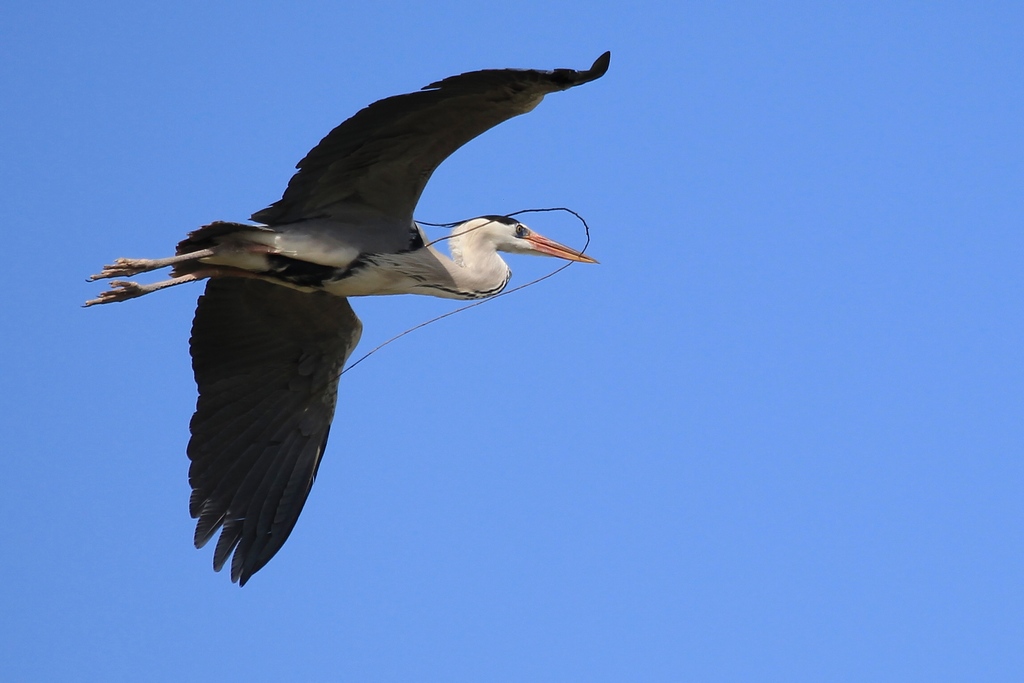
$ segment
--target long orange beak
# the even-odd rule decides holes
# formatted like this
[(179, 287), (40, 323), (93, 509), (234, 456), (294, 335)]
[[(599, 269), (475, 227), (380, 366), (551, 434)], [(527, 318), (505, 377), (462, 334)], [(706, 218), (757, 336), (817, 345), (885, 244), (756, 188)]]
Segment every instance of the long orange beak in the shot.
[(530, 233), (525, 239), (529, 242), (536, 251), (543, 254), (571, 261), (587, 263), (599, 263), (598, 261), (588, 256), (566, 246), (535, 233)]

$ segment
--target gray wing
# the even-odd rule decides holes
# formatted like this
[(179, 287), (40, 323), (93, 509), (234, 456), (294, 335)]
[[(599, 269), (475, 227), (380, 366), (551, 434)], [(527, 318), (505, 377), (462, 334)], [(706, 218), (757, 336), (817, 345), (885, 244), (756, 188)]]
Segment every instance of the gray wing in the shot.
[(289, 536), (309, 494), (327, 440), (337, 398), (338, 378), (346, 359), (358, 342), (362, 326), (346, 299), (321, 293), (306, 293), (254, 279), (213, 278), (198, 302), (190, 343), (199, 396), (190, 427), (192, 435), (189, 445), (190, 514), (197, 519), (195, 547), (202, 547), (221, 529), (214, 555), (214, 568), (219, 571), (233, 551), (231, 578), (242, 585), (274, 556)]
[(408, 224), (419, 198), (433, 171), (460, 146), (507, 119), (531, 111), (547, 93), (564, 90), (602, 77), (609, 67), (610, 53), (606, 52), (586, 71), (559, 69), (551, 71), (503, 69), (470, 72), (433, 83), (418, 92), (391, 97), (371, 104), (330, 132), (299, 164), (281, 200), (251, 216), (254, 221), (271, 225), (334, 215), (332, 205), (353, 204), (366, 206)]

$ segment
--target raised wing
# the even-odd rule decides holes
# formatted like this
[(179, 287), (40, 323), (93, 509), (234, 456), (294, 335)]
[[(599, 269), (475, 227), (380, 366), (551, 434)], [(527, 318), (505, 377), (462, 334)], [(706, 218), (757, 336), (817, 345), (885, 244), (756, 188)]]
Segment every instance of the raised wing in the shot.
[(559, 69), (552, 71), (503, 69), (474, 71), (432, 83), (419, 92), (390, 97), (371, 104), (333, 130), (301, 160), (281, 200), (251, 216), (254, 221), (270, 225), (288, 223), (310, 218), (330, 217), (336, 205), (353, 204), (365, 206), (409, 224), (420, 195), (434, 170), (460, 146), (507, 119), (531, 111), (547, 93), (564, 90), (602, 77), (609, 67), (610, 53), (606, 52), (586, 71)]
[(233, 551), (231, 578), (242, 585), (274, 556), (289, 536), (309, 494), (327, 440), (336, 405), (338, 378), (346, 359), (357, 344), (362, 326), (346, 299), (319, 293), (306, 293), (258, 280), (230, 278), (211, 278), (197, 308), (190, 343), (199, 398), (190, 426), (192, 436), (189, 445), (190, 514), (197, 519), (195, 547), (202, 547), (221, 529), (214, 555), (214, 568), (219, 571)]

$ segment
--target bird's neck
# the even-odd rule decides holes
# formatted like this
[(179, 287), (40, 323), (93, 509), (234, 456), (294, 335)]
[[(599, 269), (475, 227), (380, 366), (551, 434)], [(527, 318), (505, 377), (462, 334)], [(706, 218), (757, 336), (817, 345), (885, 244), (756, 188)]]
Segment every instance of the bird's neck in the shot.
[(454, 235), (448, 240), (451, 259), (444, 259), (444, 264), (458, 288), (465, 295), (459, 298), (482, 298), (496, 294), (502, 290), (511, 276), (511, 270), (498, 253), (493, 243), (478, 231), (473, 231)]
[(450, 238), (451, 259), (431, 246), (404, 252), (371, 254), (362, 256), (360, 266), (345, 273), (344, 277), (332, 281), (325, 286), (326, 290), (338, 296), (354, 296), (411, 293), (463, 300), (485, 298), (499, 293), (506, 285), (511, 275), (510, 269), (498, 254), (492, 242), (465, 234)]

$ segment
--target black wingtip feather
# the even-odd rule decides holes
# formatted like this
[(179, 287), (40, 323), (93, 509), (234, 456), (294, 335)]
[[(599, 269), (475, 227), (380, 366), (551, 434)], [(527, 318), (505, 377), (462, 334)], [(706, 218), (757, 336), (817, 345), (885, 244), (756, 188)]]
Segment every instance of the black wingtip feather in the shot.
[[(220, 572), (224, 565), (241, 539), (241, 525), (236, 522), (228, 522), (223, 527), (214, 552), (213, 565), (214, 571)], [(232, 580), (236, 580), (236, 576), (232, 576)]]
[(606, 51), (597, 58), (589, 70), (585, 74), (587, 77), (587, 82), (598, 79), (606, 74), (610, 65), (610, 59), (611, 55), (610, 51)]

